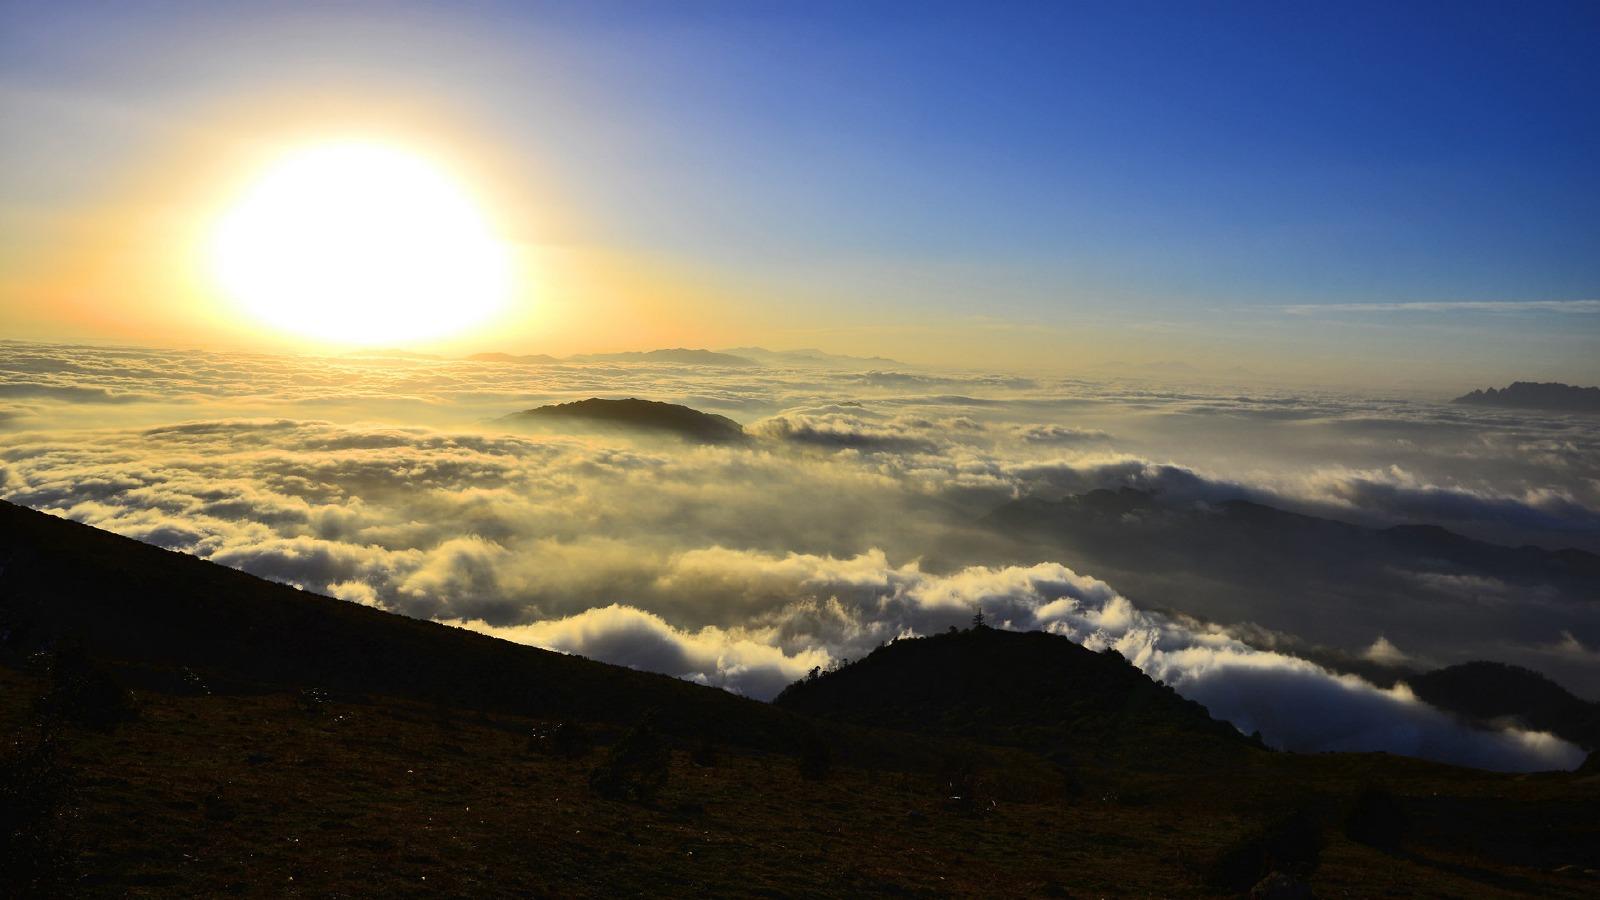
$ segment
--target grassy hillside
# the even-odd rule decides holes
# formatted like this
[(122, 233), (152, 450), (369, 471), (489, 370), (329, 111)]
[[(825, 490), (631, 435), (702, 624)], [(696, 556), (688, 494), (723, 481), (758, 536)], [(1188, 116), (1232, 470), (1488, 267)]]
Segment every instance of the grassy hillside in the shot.
[(182, 689), (185, 669), (216, 690), (234, 693), (309, 686), (346, 694), (373, 693), (460, 707), (631, 724), (648, 710), (669, 709), (675, 729), (708, 732), (754, 745), (777, 746), (790, 740), (794, 719), (772, 707), (674, 679), (519, 645), (306, 592), (0, 501), (0, 626), (5, 650), (15, 659), (68, 638), (98, 658), (114, 663), (134, 685), (157, 690)]

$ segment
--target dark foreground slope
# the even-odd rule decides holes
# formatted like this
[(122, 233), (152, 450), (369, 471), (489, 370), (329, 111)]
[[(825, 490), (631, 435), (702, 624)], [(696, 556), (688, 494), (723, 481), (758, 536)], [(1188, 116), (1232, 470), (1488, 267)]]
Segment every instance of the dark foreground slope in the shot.
[(737, 443), (747, 439), (742, 426), (727, 417), (705, 413), (683, 405), (634, 398), (618, 399), (592, 398), (563, 404), (547, 405), (511, 414), (500, 419), (504, 423), (523, 426), (560, 428), (594, 428), (667, 434), (698, 443)]
[[(0, 862), (5, 896), (415, 896), (832, 895), (1227, 896), (1271, 878), (1295, 880), (1322, 895), (1590, 896), (1598, 883), (1600, 776), (1501, 776), (1376, 755), (1295, 756), (1258, 750), (1108, 656), (1041, 650), (1059, 669), (1035, 668), (1001, 636), (981, 632), (891, 646), (882, 657), (800, 687), (830, 719), (742, 700), (710, 689), (514, 645), (311, 595), (16, 507), (0, 505)], [(902, 731), (859, 728), (823, 700), (827, 684), (858, 679), (862, 697), (915, 696), (915, 644), (939, 647), (950, 667), (980, 670), (976, 686), (922, 692)], [(623, 771), (635, 787), (619, 793), (595, 776)], [(982, 704), (983, 691), (1016, 695), (1001, 704)], [(1057, 703), (1025, 702), (1042, 684)]]
[(188, 671), (218, 691), (251, 692), (306, 686), (350, 694), (376, 694), (447, 704), (465, 710), (485, 710), (630, 723), (649, 710), (666, 709), (687, 729), (721, 730), (744, 741), (776, 746), (789, 739), (794, 723), (768, 706), (678, 680), (506, 642), (460, 629), (413, 619), (306, 592), (0, 501), (0, 646), (15, 658), (48, 648), (65, 639), (118, 666), (134, 684), (154, 689), (181, 688)]

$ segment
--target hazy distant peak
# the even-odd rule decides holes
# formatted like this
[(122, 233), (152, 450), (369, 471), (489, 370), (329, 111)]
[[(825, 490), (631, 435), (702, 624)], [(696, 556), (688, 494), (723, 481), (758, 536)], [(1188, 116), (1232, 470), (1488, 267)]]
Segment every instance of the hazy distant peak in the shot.
[(811, 348), (776, 351), (761, 347), (750, 346), (724, 349), (724, 353), (736, 355), (771, 364), (805, 365), (835, 367), (854, 367), (863, 365), (880, 366), (903, 366), (904, 364), (892, 359), (880, 356), (865, 357), (835, 354)]
[(471, 354), (465, 358), (470, 361), (486, 362), (533, 364), (552, 364), (561, 362), (558, 358), (545, 354), (513, 354), (501, 352), (483, 352)]
[(1554, 382), (1539, 383), (1518, 381), (1503, 389), (1475, 390), (1452, 401), (1461, 404), (1586, 412), (1600, 412), (1600, 387), (1580, 387)]
[(707, 365), (731, 367), (751, 367), (761, 365), (755, 360), (727, 353), (721, 353), (704, 349), (670, 348), (645, 351), (632, 351), (612, 353), (582, 354), (571, 356), (569, 360), (581, 362), (645, 362), (690, 365)]
[(366, 348), (347, 352), (341, 355), (345, 357), (381, 359), (420, 360), (441, 360), (445, 358), (439, 355), (401, 350), (392, 348)]

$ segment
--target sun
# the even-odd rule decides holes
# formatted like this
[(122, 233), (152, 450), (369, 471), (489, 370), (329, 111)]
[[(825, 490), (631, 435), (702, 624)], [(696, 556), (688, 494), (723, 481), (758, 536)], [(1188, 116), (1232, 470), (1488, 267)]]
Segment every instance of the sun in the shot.
[(468, 192), (441, 167), (424, 157), (385, 143), (343, 141), (311, 145), (286, 154), (267, 167), (218, 221), (211, 236), (209, 257), (213, 276), (221, 289), (255, 319), (277, 330), (321, 341), (369, 345), (446, 337), (483, 322), (504, 307), (512, 285), (510, 254)]

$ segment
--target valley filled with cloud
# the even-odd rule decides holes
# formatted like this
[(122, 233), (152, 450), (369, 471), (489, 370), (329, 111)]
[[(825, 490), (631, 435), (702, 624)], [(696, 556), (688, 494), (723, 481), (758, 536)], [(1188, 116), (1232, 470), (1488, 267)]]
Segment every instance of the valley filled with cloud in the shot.
[[(1600, 694), (1600, 605), (1591, 555), (1600, 549), (1600, 419), (1450, 405), (1438, 397), (1260, 389), (1244, 383), (1168, 384), (914, 370), (885, 360), (806, 362), (776, 355), (759, 365), (441, 359), (375, 355), (326, 358), (0, 342), (0, 497), (306, 589), (359, 603), (769, 698), (806, 672), (862, 656), (886, 641), (965, 626), (979, 608), (995, 627), (1054, 630), (1096, 649), (1110, 648), (1268, 745), (1297, 750), (1384, 750), (1505, 770), (1576, 766), (1583, 754), (1551, 735), (1465, 724), (1416, 700), (1402, 682), (1364, 679), (1368, 666), (1420, 670), (1478, 658), (1513, 662), (1544, 672), (1586, 698)], [(749, 440), (709, 445), (640, 430), (577, 431), (501, 420), (517, 410), (591, 397), (637, 397), (680, 404), (738, 421)]]

